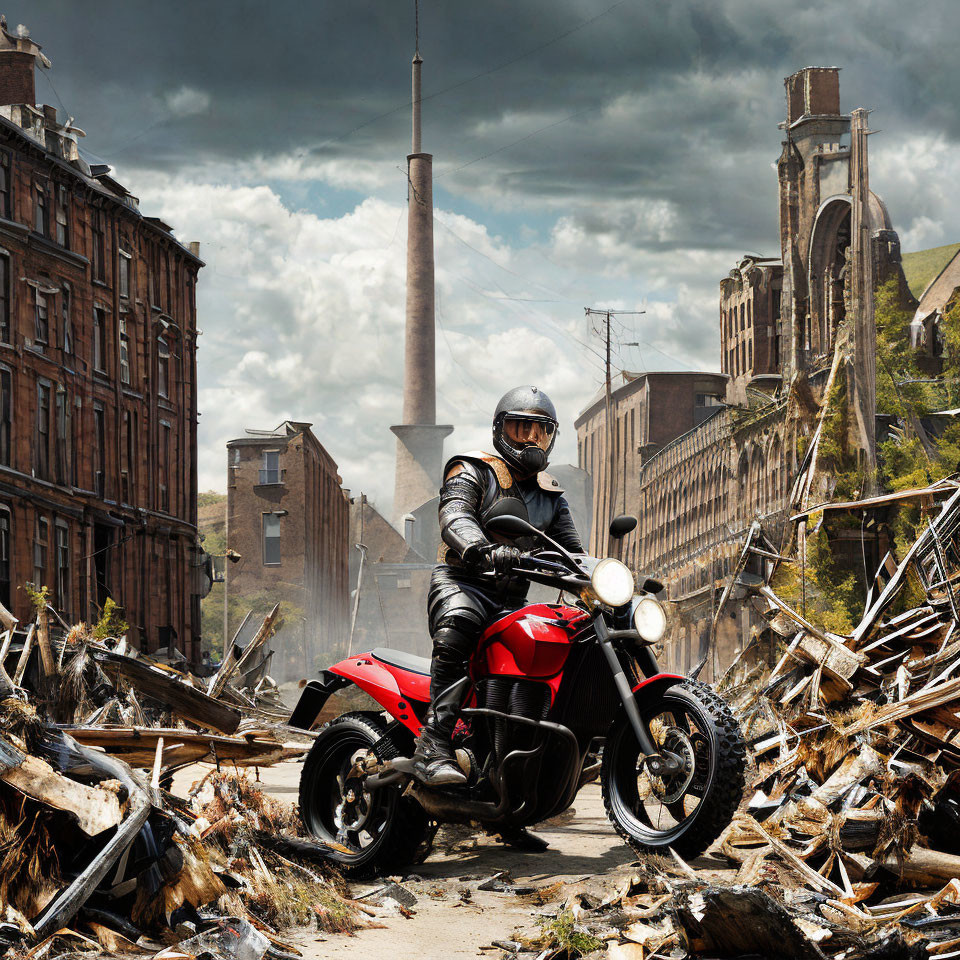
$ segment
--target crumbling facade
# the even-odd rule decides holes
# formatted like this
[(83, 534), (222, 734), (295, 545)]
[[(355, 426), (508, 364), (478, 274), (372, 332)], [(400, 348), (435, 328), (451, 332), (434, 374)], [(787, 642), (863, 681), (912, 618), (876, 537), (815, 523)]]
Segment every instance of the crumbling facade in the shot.
[[(780, 239), (780, 258), (744, 257), (721, 283), (719, 320), (721, 367), (727, 379), (722, 403), (709, 409), (705, 418), (643, 456), (647, 434), (636, 436), (616, 425), (618, 474), (610, 485), (605, 458), (594, 458), (589, 439), (605, 435), (605, 404), (594, 402), (579, 418), (582, 464), (594, 475), (595, 531), (601, 531), (616, 512), (636, 512), (641, 523), (621, 555), (634, 569), (663, 578), (674, 614), (664, 660), (687, 670), (706, 656), (705, 678), (716, 674), (750, 636), (755, 614), (748, 605), (727, 605), (710, 642), (718, 592), (733, 568), (745, 533), (757, 518), (773, 541), (785, 534), (791, 488), (800, 464), (799, 438), (807, 432), (821, 400), (842, 329), (842, 373), (850, 396), (863, 465), (868, 473), (875, 456), (875, 341), (873, 302), (876, 287), (891, 276), (901, 276), (899, 242), (883, 203), (868, 187), (866, 110), (840, 114), (838, 68), (808, 67), (786, 79), (788, 110), (778, 168)], [(649, 423), (672, 424), (677, 405), (670, 393), (652, 394), (645, 415)], [(622, 386), (614, 394), (619, 415)]]
[(175, 645), (190, 659), (199, 658), (201, 557), (196, 529), (196, 282), (201, 263), (196, 245), (182, 246), (164, 222), (141, 214), (137, 199), (109, 175), (109, 167), (86, 161), (77, 142), (83, 131), (59, 121), (54, 107), (35, 106), (34, 70), (49, 63), (29, 36), (14, 36), (0, 27), (0, 601), (23, 619), (31, 608), (24, 584), (49, 587), (51, 603), (69, 620), (97, 621), (108, 597), (120, 604), (131, 628), (130, 641), (145, 651)]
[[(225, 564), (227, 597), (253, 599), (262, 594), (281, 603), (285, 624), (274, 645), (277, 662), (272, 670), (278, 679), (299, 678), (311, 672), (316, 656), (340, 649), (346, 637), (348, 618), (347, 538), (349, 506), (335, 462), (313, 434), (310, 423), (286, 421), (273, 430), (247, 430), (246, 436), (228, 442), (226, 542), (228, 550), (240, 555), (238, 561)], [(225, 636), (232, 637), (241, 624), (226, 614)]]

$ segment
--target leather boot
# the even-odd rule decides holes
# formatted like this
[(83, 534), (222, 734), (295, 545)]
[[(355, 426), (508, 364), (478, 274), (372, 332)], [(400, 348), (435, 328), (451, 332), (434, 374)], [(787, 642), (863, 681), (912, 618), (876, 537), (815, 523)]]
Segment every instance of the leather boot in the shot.
[(413, 773), (420, 781), (429, 786), (465, 784), (468, 779), (457, 763), (452, 743), (452, 735), (463, 698), (466, 684), (466, 679), (451, 685), (435, 698), (430, 708), (416, 743), (416, 748), (413, 758)]

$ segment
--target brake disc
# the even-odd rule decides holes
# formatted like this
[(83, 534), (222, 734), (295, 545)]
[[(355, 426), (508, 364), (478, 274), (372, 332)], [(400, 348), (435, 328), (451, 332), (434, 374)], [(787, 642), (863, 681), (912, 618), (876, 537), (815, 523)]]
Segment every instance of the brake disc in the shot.
[(652, 793), (661, 803), (668, 804), (674, 803), (684, 796), (693, 780), (696, 770), (696, 757), (694, 747), (688, 734), (678, 727), (668, 727), (663, 730), (659, 744), (660, 751), (674, 753), (680, 760), (680, 769), (674, 773), (648, 774)]

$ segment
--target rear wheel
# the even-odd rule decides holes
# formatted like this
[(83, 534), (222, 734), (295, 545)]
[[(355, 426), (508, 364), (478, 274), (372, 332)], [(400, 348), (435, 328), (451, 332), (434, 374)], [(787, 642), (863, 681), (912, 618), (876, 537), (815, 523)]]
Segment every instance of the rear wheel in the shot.
[(676, 772), (655, 776), (649, 771), (633, 731), (625, 716), (616, 724), (604, 747), (601, 780), (604, 803), (609, 817), (620, 836), (639, 853), (662, 852), (669, 846), (686, 859), (696, 857), (709, 847), (732, 819), (742, 796), (744, 782), (745, 748), (739, 726), (728, 705), (709, 686), (687, 679), (669, 688), (655, 703), (641, 707), (641, 715), (651, 737), (662, 752), (679, 760)]
[(388, 787), (366, 792), (357, 765), (387, 730), (379, 715), (367, 713), (350, 713), (335, 719), (320, 731), (304, 763), (299, 790), (300, 814), (308, 833), (320, 841), (332, 841), (348, 849), (349, 853), (337, 850), (330, 856), (346, 874), (358, 878), (399, 871), (421, 859), (435, 829), (416, 799), (402, 796), (399, 787)]

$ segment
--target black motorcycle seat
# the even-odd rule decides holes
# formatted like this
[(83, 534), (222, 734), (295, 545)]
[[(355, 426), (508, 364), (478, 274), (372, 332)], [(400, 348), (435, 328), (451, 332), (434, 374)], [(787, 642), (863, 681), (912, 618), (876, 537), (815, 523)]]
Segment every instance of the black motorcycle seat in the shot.
[(370, 653), (373, 658), (382, 663), (414, 673), (429, 676), (431, 663), (430, 659), (405, 652), (384, 648), (376, 648)]

